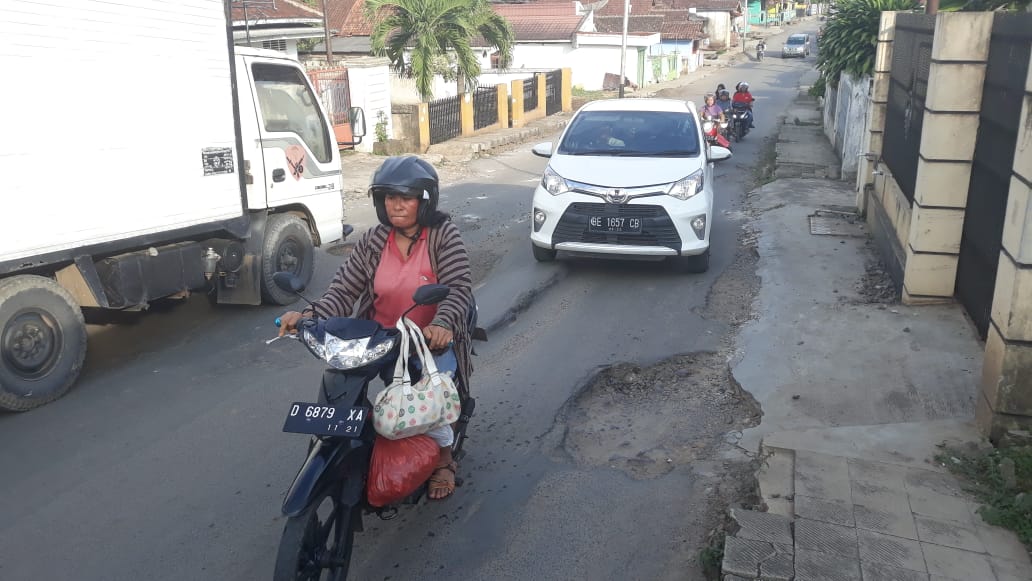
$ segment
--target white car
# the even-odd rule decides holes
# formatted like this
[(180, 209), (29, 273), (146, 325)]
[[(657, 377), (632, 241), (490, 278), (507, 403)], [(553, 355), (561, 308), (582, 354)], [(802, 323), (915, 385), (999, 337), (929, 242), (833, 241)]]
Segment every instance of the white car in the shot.
[(595, 255), (617, 255), (656, 259), (667, 257), (689, 272), (707, 271), (713, 205), (712, 162), (731, 158), (731, 150), (705, 144), (696, 107), (691, 102), (669, 99), (634, 99), (597, 100), (584, 106), (574, 115), (554, 149), (552, 143), (540, 143), (533, 148), (534, 154), (551, 159), (533, 196), (531, 240), (535, 259), (551, 262), (559, 251)]

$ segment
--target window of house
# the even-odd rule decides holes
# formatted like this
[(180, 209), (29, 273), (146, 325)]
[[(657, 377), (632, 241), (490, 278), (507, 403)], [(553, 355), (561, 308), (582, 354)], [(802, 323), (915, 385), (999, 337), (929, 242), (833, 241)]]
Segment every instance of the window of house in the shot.
[(252, 70), (263, 124), (266, 132), (290, 132), (300, 137), (319, 161), (328, 163), (331, 159), (331, 151), (330, 133), (325, 123), (313, 93), (299, 70), (293, 67), (266, 63), (257, 63), (252, 66)]
[(274, 40), (262, 41), (261, 46), (263, 49), (274, 50), (283, 52), (287, 52), (286, 44), (286, 40), (282, 39)]

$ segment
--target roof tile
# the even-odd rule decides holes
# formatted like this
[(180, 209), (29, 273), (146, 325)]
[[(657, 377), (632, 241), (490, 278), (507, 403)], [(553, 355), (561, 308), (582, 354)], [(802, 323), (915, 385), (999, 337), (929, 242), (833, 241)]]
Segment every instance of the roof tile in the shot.
[(322, 18), (322, 11), (295, 0), (270, 0), (249, 2), (248, 0), (231, 2), (232, 20), (237, 21), (242, 21), (246, 18), (244, 6), (246, 3), (247, 21), (266, 21), (279, 19)]

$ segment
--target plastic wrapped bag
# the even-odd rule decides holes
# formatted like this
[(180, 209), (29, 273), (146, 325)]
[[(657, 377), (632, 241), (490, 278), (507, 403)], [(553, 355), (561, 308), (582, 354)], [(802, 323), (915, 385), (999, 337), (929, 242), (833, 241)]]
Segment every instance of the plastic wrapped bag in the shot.
[(371, 506), (380, 507), (396, 503), (411, 494), (431, 476), (438, 462), (440, 449), (437, 443), (427, 435), (417, 435), (409, 437), (393, 440), (377, 436), (374, 444), (367, 483), (367, 500)]

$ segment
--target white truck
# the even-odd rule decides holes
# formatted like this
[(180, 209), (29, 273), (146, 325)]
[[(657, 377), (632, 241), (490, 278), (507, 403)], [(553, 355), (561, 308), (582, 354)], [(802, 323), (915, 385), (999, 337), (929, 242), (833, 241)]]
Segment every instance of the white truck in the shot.
[[(116, 310), (141, 310), (157, 299), (205, 292), (217, 304), (289, 304), (296, 299), (275, 286), (272, 273), (291, 270), (307, 281), (313, 273), (314, 247), (345, 238), (340, 152), (326, 114), (299, 64), (279, 53), (233, 46), (228, 0), (4, 0), (0, 5), (0, 67), (6, 78), (0, 101), (5, 120), (0, 139), (0, 358), (0, 410), (26, 411), (62, 396), (73, 385), (84, 362), (87, 338), (84, 311), (92, 317)], [(366, 128), (361, 109), (351, 110), (354, 135), (360, 139)]]

